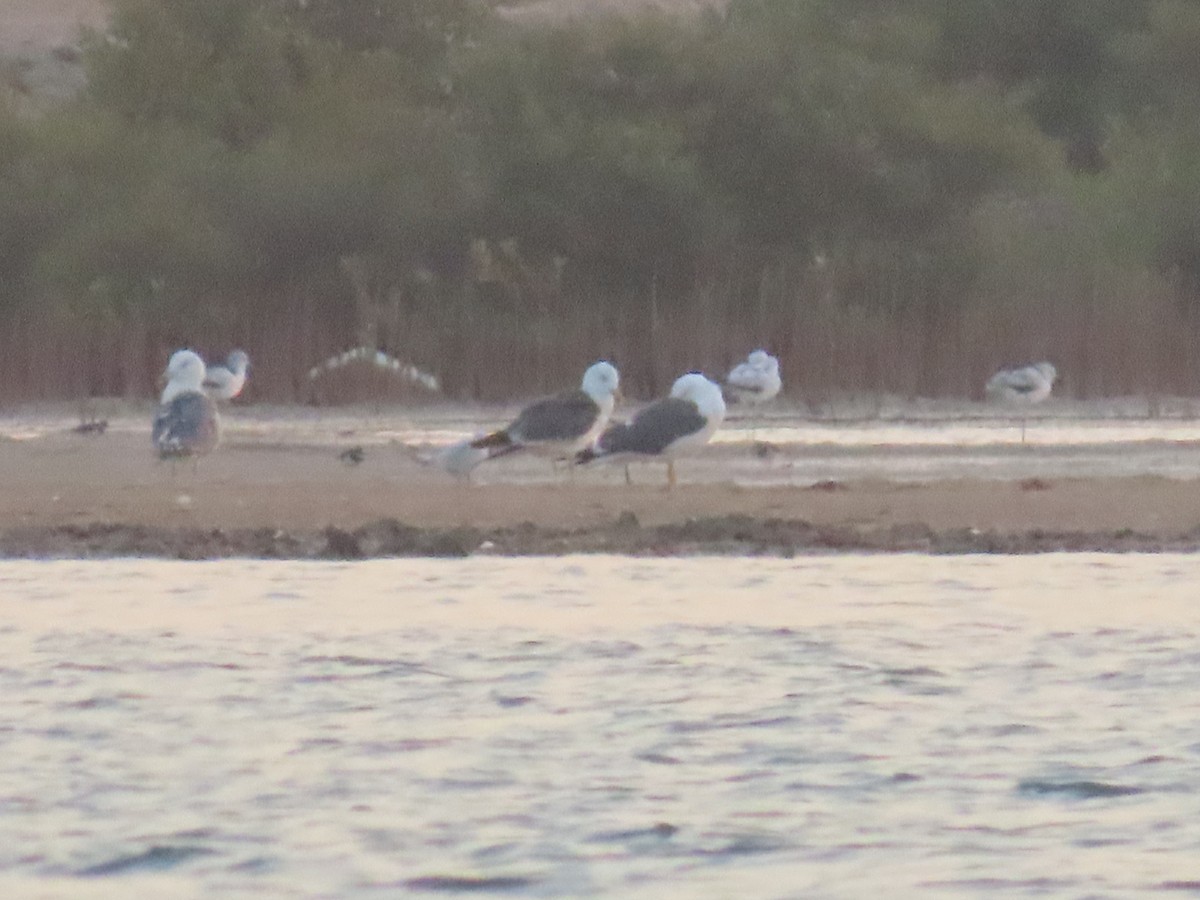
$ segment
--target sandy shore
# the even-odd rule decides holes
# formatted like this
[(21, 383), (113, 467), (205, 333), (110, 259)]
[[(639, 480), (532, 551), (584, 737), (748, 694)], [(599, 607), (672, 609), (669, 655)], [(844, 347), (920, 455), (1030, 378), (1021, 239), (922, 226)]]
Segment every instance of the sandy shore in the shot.
[(1187, 550), (1200, 548), (1200, 481), (1141, 475), (1102, 478), (948, 479), (906, 483), (877, 478), (798, 484), (719, 479), (733, 467), (780, 466), (780, 460), (756, 460), (749, 444), (726, 444), (679, 465), (683, 483), (674, 493), (663, 490), (661, 467), (635, 468), (638, 485), (626, 486), (617, 468), (581, 472), (570, 481), (536, 458), (489, 464), (492, 484), (463, 485), (419, 460), (420, 448), (399, 441), (368, 443), (363, 464), (348, 466), (337, 455), (357, 434), (338, 441), (281, 439), (279, 431), (236, 430), (197, 470), (154, 462), (145, 433), (115, 430), (100, 436), (74, 435), (64, 428), (0, 442), (0, 555), (94, 556), (133, 555), (204, 557), (237, 555), (294, 557), (594, 552), (649, 553), (788, 553), (831, 550), (966, 552), (1038, 552), (1050, 550)]

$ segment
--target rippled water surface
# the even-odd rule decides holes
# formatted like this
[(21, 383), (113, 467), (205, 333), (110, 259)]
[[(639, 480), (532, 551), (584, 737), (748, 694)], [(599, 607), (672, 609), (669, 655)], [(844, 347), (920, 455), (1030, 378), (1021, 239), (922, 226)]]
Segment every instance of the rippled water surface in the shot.
[(233, 562), (187, 564), (141, 561), (0, 563), (0, 894), (7, 897), (370, 897), (467, 895), (662, 897), (1125, 896), (1200, 893), (1200, 558), (1171, 556), (901, 557), (774, 560), (487, 559), (330, 564)]

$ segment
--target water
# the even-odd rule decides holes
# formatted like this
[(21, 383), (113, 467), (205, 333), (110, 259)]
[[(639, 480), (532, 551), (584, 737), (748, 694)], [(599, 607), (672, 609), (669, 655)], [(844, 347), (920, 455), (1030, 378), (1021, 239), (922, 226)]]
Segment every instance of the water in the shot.
[(891, 557), (770, 560), (493, 559), (316, 563), (0, 562), (0, 892), (6, 897), (392, 897), (396, 896), (637, 897), (1131, 896), (1200, 889), (1199, 558), (1187, 556)]

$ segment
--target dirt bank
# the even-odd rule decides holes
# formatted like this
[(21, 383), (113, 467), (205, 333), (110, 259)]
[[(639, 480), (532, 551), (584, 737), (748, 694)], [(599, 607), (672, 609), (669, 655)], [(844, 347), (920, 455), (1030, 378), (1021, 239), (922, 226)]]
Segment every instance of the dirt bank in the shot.
[(610, 522), (569, 529), (525, 523), (502, 527), (418, 527), (394, 519), (380, 520), (350, 530), (332, 526), (316, 529), (162, 527), (105, 523), (11, 528), (0, 535), (0, 555), (11, 558), (96, 558), (142, 556), (192, 560), (243, 557), (274, 559), (356, 559), (383, 557), (462, 557), (477, 554), (510, 555), (554, 555), (595, 553), (648, 556), (708, 555), (775, 556), (837, 552), (966, 554), (971, 553), (1026, 554), (1052, 552), (1194, 552), (1200, 549), (1200, 528), (1174, 535), (1141, 533), (1126, 529), (1115, 531), (1050, 531), (1035, 529), (1019, 532), (957, 528), (936, 531), (921, 523), (869, 529), (815, 524), (801, 520), (764, 519), (733, 515), (645, 527), (630, 513)]

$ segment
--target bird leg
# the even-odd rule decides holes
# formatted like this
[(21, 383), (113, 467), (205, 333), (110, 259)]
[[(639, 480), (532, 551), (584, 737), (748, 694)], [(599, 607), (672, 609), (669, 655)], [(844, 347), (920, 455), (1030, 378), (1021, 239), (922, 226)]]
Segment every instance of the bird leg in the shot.
[(673, 490), (676, 486), (677, 482), (675, 469), (673, 460), (668, 460), (667, 466), (668, 484), (667, 490)]
[(625, 482), (628, 487), (633, 485), (630, 468), (629, 464), (624, 464), (624, 474)]

